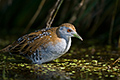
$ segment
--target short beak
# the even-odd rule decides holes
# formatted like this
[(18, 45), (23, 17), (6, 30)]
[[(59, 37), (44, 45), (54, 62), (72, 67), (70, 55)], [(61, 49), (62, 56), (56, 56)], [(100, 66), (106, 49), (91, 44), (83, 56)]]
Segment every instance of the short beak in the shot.
[(83, 40), (81, 36), (80, 36), (76, 33), (72, 35), (74, 35), (74, 37), (79, 38), (82, 42)]

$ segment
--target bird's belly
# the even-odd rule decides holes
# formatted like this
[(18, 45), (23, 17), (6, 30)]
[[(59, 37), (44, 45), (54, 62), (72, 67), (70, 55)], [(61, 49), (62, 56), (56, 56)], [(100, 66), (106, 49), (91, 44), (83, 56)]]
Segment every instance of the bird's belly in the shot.
[[(51, 44), (53, 43), (49, 43), (49, 46), (46, 47), (48, 48), (42, 49), (40, 53), (41, 53), (41, 61), (42, 63), (50, 61), (55, 59), (59, 57), (65, 53), (67, 44), (65, 40), (63, 40), (63, 41), (58, 43), (54, 45)], [(51, 45), (52, 45), (52, 46), (51, 47)]]
[(54, 45), (52, 44), (54, 43), (50, 42), (47, 44), (43, 46), (41, 45), (30, 57), (29, 55), (29, 60), (30, 58), (33, 62), (34, 63), (43, 64), (41, 63), (48, 62), (57, 58), (61, 56), (66, 53), (69, 49), (71, 45), (71, 39), (69, 39), (68, 44), (65, 39), (61, 39), (61, 42), (59, 42)]

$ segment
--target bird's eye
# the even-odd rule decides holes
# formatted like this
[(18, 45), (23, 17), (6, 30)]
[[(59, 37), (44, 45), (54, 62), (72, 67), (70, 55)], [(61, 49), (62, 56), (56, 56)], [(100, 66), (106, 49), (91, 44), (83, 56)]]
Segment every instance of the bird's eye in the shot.
[(67, 29), (67, 32), (71, 32), (72, 30), (71, 29)]

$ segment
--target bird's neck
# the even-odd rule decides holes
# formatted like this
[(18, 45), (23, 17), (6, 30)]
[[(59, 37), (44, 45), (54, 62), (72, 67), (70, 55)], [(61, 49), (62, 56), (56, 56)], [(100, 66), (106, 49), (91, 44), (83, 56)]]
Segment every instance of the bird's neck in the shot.
[(72, 37), (67, 36), (58, 30), (57, 29), (56, 33), (59, 38), (65, 39), (67, 43), (68, 43), (71, 38)]
[(65, 54), (69, 49), (71, 45), (71, 37), (67, 36), (62, 33), (58, 31), (57, 34), (58, 37), (65, 40), (66, 42), (66, 47), (64, 51)]

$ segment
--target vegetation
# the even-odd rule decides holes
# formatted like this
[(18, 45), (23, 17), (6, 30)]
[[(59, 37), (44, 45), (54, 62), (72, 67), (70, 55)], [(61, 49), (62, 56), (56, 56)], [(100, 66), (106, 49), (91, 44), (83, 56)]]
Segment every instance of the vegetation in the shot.
[[(120, 17), (120, 12), (119, 7), (120, 9), (119, 0), (64, 0), (58, 12), (52, 25), (53, 26), (57, 26), (63, 23), (68, 22), (73, 23), (77, 28), (77, 30), (81, 36), (85, 39), (98, 39), (100, 44), (103, 43), (110, 44), (111, 42), (115, 45), (119, 44), (118, 43), (120, 31), (120, 27), (119, 23)], [(38, 9), (39, 5), (41, 5), (42, 0), (28, 0), (23, 1), (19, 0), (1, 0), (0, 3), (0, 32), (1, 36), (0, 37), (3, 38), (9, 34), (9, 36), (17, 36), (17, 38), (22, 35), (26, 28), (26, 27)], [(52, 10), (56, 0), (44, 0), (42, 1), (46, 1), (42, 4), (41, 10), (34, 22), (29, 26), (31, 26), (29, 30), (26, 32), (24, 33), (28, 33), (37, 29), (40, 29), (47, 26), (46, 25), (47, 21), (50, 15), (51, 10)]]
[[(120, 13), (120, 1), (118, 0), (63, 0), (63, 1), (60, 6), (58, 11), (54, 12), (54, 14), (57, 13), (51, 26), (54, 27), (54, 26), (58, 26), (63, 23), (70, 23), (74, 24), (77, 29), (77, 32), (81, 35), (84, 40), (83, 43), (76, 39), (73, 39), (73, 43), (72, 47), (69, 52), (60, 58), (53, 61), (49, 63), (46, 63), (42, 65), (32, 64), (27, 60), (25, 58), (18, 55), (14, 56), (7, 53), (4, 54), (0, 53), (0, 79), (11, 79), (9, 80), (15, 79), (19, 80), (24, 79), (29, 79), (33, 80), (38, 79), (57, 79), (61, 80), (66, 79), (73, 79), (88, 80), (96, 79), (107, 80), (111, 79), (115, 80), (120, 79), (120, 67), (119, 60), (116, 64), (112, 65), (112, 64), (116, 59), (120, 57)], [(55, 8), (54, 4), (55, 5), (57, 0), (0, 0), (0, 49), (11, 43), (21, 36), (27, 33), (32, 32), (38, 29), (45, 28), (46, 26), (50, 27), (46, 24), (51, 15), (51, 11)]]

